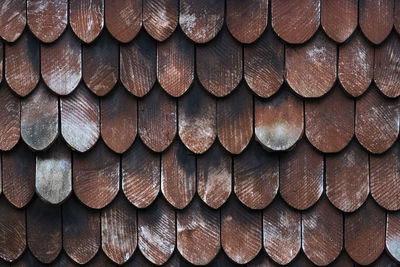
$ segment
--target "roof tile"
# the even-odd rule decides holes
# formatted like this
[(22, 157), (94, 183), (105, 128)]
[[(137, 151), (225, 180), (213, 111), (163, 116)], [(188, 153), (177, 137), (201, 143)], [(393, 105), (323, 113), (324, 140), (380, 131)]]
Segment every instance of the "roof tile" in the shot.
[(326, 37), (326, 35), (322, 32), (320, 30), (312, 40), (301, 46), (287, 46), (285, 55), (286, 69), (286, 80), (288, 84), (295, 92), (304, 97), (320, 97), (327, 93), (335, 83), (336, 79), (337, 49), (336, 44)]
[(160, 155), (153, 152), (149, 149), (138, 139), (134, 144), (122, 157), (122, 189), (128, 200), (134, 205), (139, 208), (145, 208), (151, 204), (156, 198), (160, 190)]
[(334, 88), (325, 96), (319, 99), (309, 99), (305, 100), (305, 132), (308, 139), (314, 147), (325, 153), (340, 152), (350, 141), (354, 134), (354, 99), (345, 95), (342, 89), (338, 86), (334, 86)]
[(117, 84), (117, 86), (106, 96), (100, 99), (101, 121), (101, 136), (107, 146), (115, 152), (120, 153), (124, 153), (133, 143), (137, 134), (137, 99), (126, 91), (121, 84)]
[(222, 97), (231, 93), (239, 84), (242, 78), (243, 67), (242, 60), (242, 47), (229, 33), (225, 26), (221, 32), (213, 41), (206, 45), (198, 45), (196, 48), (196, 65), (197, 77), (206, 90), (218, 97)]
[(284, 46), (269, 27), (254, 44), (244, 46), (244, 77), (246, 82), (253, 91), (255, 93), (260, 97), (267, 98), (271, 96), (277, 92), (283, 83), (284, 67)]
[(332, 206), (327, 198), (324, 195), (318, 203), (310, 209), (302, 213), (302, 248), (307, 257), (315, 264), (319, 266), (324, 266), (334, 261), (339, 255), (342, 249), (343, 239), (343, 220), (342, 213)]
[(213, 146), (202, 155), (197, 156), (197, 192), (201, 199), (209, 206), (214, 209), (219, 209), (227, 200), (231, 193), (232, 187), (232, 159), (230, 154), (223, 149), (219, 142), (215, 142)]
[(174, 251), (176, 239), (175, 218), (175, 211), (162, 197), (158, 197), (156, 201), (150, 206), (148, 208), (139, 210), (138, 215), (138, 241), (139, 249), (148, 260), (153, 263), (159, 265), (163, 264), (170, 258)]
[(341, 43), (347, 40), (352, 34), (356, 28), (358, 23), (358, 0), (343, 0), (337, 1), (325, 0), (321, 0), (321, 23), (322, 27), (327, 35), (335, 41)]
[(0, 107), (1, 112), (0, 121), (0, 150), (5, 151), (11, 150), (16, 144), (20, 138), (20, 99), (11, 93), (11, 89), (7, 85), (3, 83), (0, 87)]
[(211, 262), (219, 252), (220, 248), (220, 214), (219, 210), (215, 210), (208, 207), (196, 196), (191, 203), (183, 210), (177, 211), (177, 249), (184, 258), (193, 264), (198, 265), (205, 265)]
[(156, 80), (156, 43), (146, 32), (142, 31), (130, 44), (120, 45), (120, 78), (122, 83), (126, 89), (136, 96), (141, 97), (147, 94), (153, 86)]
[(111, 203), (119, 191), (120, 171), (120, 161), (119, 156), (108, 149), (104, 143), (100, 141), (87, 153), (81, 153), (75, 152), (73, 155), (73, 187), (75, 195), (87, 206), (94, 209), (100, 209)]
[(267, 25), (268, 19), (268, 0), (257, 0), (249, 2), (238, 0), (228, 0), (226, 3), (226, 23), (229, 30), (234, 37), (240, 42), (245, 43), (251, 43), (258, 39), (265, 29)]
[(71, 27), (74, 32), (83, 42), (87, 43), (91, 42), (98, 37), (104, 25), (104, 0), (93, 0), (87, 1), (73, 0), (69, 0), (69, 22)]
[(41, 44), (41, 72), (43, 80), (52, 91), (60, 95), (68, 95), (77, 87), (81, 79), (82, 74), (81, 65), (81, 43), (73, 35), (69, 29), (59, 39), (52, 44)]
[(178, 99), (178, 126), (180, 138), (187, 148), (195, 153), (199, 154), (203, 153), (210, 148), (216, 137), (217, 131), (216, 120), (217, 122), (216, 109), (216, 99), (210, 96), (196, 81), (185, 95)]
[(90, 45), (83, 45), (82, 54), (82, 74), (83, 80), (89, 89), (97, 95), (102, 96), (108, 93), (115, 85), (118, 79), (118, 53), (119, 49), (118, 44), (108, 33), (104, 33), (94, 42)]
[(172, 35), (172, 36), (165, 41), (157, 44), (157, 78), (160, 84), (166, 92), (175, 97), (179, 97), (186, 92), (192, 83), (194, 78), (194, 60), (195, 48), (193, 44), (181, 31), (177, 30)]
[(62, 248), (62, 227), (61, 208), (62, 207), (45, 203), (37, 197), (27, 209), (27, 242), (30, 250), (34, 256), (42, 262), (47, 264), (55, 260)]
[(20, 258), (14, 262), (12, 264), (13, 267), (22, 267), (31, 266), (44, 267), (47, 265), (43, 264), (33, 256), (29, 249), (28, 250), (27, 248)]
[(63, 97), (60, 102), (61, 110), (61, 134), (69, 146), (80, 152), (84, 152), (90, 149), (98, 140), (100, 133), (100, 126), (99, 101), (97, 97), (95, 96), (81, 83), (74, 93), (69, 96)]
[(68, 8), (68, 0), (53, 1), (31, 0), (27, 0), (26, 6), (27, 12), (27, 22), (29, 27), (32, 32), (37, 38), (43, 42), (47, 43), (51, 43), (57, 40), (62, 34), (65, 30), (67, 26)]
[(370, 197), (363, 206), (353, 213), (345, 215), (344, 238), (344, 244), (347, 252), (353, 260), (362, 265), (366, 265), (370, 264), (376, 260), (384, 250), (385, 242), (385, 213)]
[(366, 0), (364, 1), (359, 1), (359, 24), (361, 29), (364, 34), (372, 43), (376, 44), (380, 44), (389, 34), (393, 27), (393, 22), (394, 0), (381, 0), (377, 1), (373, 0)]
[(343, 44), (339, 45), (338, 72), (338, 79), (345, 90), (354, 97), (358, 97), (366, 91), (371, 83), (373, 74), (374, 49), (361, 33), (357, 30), (352, 37), (350, 37), (349, 41)]
[(271, 0), (271, 10), (272, 26), (279, 37), (289, 43), (296, 44), (304, 43), (312, 37), (320, 25), (320, 0)]
[(342, 152), (333, 154), (326, 155), (325, 167), (326, 169), (325, 186), (326, 194), (333, 205), (345, 212), (353, 212), (359, 208), (364, 203), (368, 196), (369, 192), (369, 172), (368, 155), (366, 151), (360, 146), (356, 140), (353, 140)]
[(233, 196), (232, 196), (228, 202), (221, 208), (221, 244), (226, 254), (235, 262), (239, 264), (245, 264), (249, 262), (254, 258), (255, 258), (261, 249), (262, 239), (261, 212), (247, 209)]
[(107, 256), (113, 261), (118, 264), (123, 264), (132, 256), (137, 246), (137, 222), (136, 209), (127, 200), (123, 194), (119, 194), (114, 201), (101, 212), (101, 235), (102, 249)]
[(77, 263), (84, 264), (91, 260), (96, 254), (100, 246), (100, 212), (80, 204), (80, 202), (74, 197), (70, 197), (65, 203), (62, 210), (63, 226), (63, 247), (68, 256)]
[(5, 0), (0, 3), (0, 36), (8, 42), (13, 42), (17, 40), (22, 33), (25, 27), (26, 21), (26, 0)]
[(233, 158), (234, 186), (234, 191), (239, 200), (250, 209), (262, 209), (268, 206), (272, 201), (278, 192), (279, 180), (279, 157), (275, 154), (266, 152), (256, 142), (252, 142), (242, 154)]
[(113, 37), (119, 41), (125, 43), (130, 42), (139, 32), (141, 28), (142, 24), (142, 0), (105, 0), (105, 24), (108, 30)]
[(304, 122), (303, 111), (303, 100), (300, 98), (292, 94), (286, 86), (285, 86), (275, 95), (273, 97), (266, 99), (255, 98), (254, 114), (255, 126), (255, 139), (264, 147), (269, 150), (278, 151), (290, 150), (303, 135)]
[(183, 209), (190, 203), (196, 191), (196, 166), (194, 154), (188, 151), (182, 143), (177, 140), (161, 155), (161, 191), (168, 202), (177, 209)]
[(306, 140), (302, 139), (299, 143), (293, 150), (281, 155), (280, 160), (280, 194), (282, 197), (288, 204), (296, 209), (304, 210), (310, 207), (316, 203), (320, 197), (323, 191), (323, 174), (324, 170), (323, 155), (314, 149)]
[(356, 100), (355, 123), (355, 133), (359, 142), (369, 151), (373, 153), (382, 153), (391, 147), (395, 140), (396, 140), (399, 133), (398, 112), (398, 99), (395, 100), (386, 98), (380, 94), (378, 90), (375, 86), (371, 86), (365, 94)]
[(250, 92), (242, 82), (239, 87), (233, 93), (226, 97), (217, 100), (217, 132), (219, 140), (226, 150), (233, 154), (240, 154), (246, 147), (248, 145), (253, 134), (253, 97)]
[(36, 164), (35, 181), (36, 193), (43, 199), (53, 204), (59, 204), (65, 200), (70, 194), (72, 190), (72, 176), (71, 151), (60, 138), (53, 144), (50, 149), (40, 153), (36, 154)]
[(394, 213), (390, 212), (392, 213), (387, 213), (386, 235), (386, 250), (389, 255), (398, 261), (400, 260), (400, 252), (398, 246), (400, 235), (400, 213)]
[(0, 257), (5, 260), (9, 262), (16, 260), (23, 252), (26, 246), (26, 229), (25, 210), (21, 209), (17, 209), (11, 206), (4, 197), (0, 197), (0, 202)]
[(59, 112), (58, 97), (51, 93), (43, 83), (40, 83), (36, 90), (26, 98), (22, 99), (21, 104), (21, 136), (25, 143), (31, 148), (36, 151), (47, 149), (56, 139), (59, 133)]
[(23, 142), (19, 142), (13, 150), (2, 153), (3, 181), (3, 193), (9, 202), (18, 208), (21, 208), (28, 204), (35, 192), (35, 155)]
[(176, 136), (177, 128), (177, 115), (176, 100), (165, 93), (157, 83), (154, 88), (144, 97), (138, 100), (138, 132), (140, 137), (144, 144), (154, 151), (157, 152), (163, 152), (172, 142)]
[(156, 40), (161, 42), (167, 39), (175, 30), (178, 24), (178, 18), (179, 0), (144, 0), (143, 3), (143, 25), (147, 32)]
[(5, 45), (5, 79), (14, 92), (23, 97), (29, 94), (35, 88), (39, 81), (40, 75), (40, 53), (39, 55), (40, 44), (37, 39), (34, 38), (30, 32), (26, 31), (15, 43), (10, 43)]
[(279, 196), (263, 212), (263, 243), (266, 251), (273, 260), (279, 264), (285, 265), (291, 262), (298, 254), (301, 248), (301, 213), (291, 209)]

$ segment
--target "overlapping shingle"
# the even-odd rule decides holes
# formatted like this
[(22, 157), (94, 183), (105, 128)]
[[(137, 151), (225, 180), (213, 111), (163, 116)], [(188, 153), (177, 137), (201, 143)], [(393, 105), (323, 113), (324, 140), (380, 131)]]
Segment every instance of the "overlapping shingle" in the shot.
[(371, 264), (377, 266), (394, 266), (400, 261), (399, 202), (398, 177), (399, 153), (398, 54), (399, 4), (397, 0), (357, 1), (299, 0), (295, 1), (259, 0), (250, 3), (233, 0), (93, 1), (22, 1), (0, 2), (1, 71), (0, 102), (0, 191), (0, 265), (33, 266), (76, 266), (81, 263), (90, 266), (150, 266), (154, 264), (169, 266), (209, 265), (214, 266), (275, 266), (279, 264), (295, 266)]

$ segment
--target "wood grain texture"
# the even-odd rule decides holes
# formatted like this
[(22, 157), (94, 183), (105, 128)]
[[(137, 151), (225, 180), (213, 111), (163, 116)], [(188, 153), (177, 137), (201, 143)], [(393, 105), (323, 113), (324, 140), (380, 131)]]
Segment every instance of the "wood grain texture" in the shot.
[(336, 42), (341, 43), (345, 42), (352, 34), (356, 28), (358, 24), (358, 0), (342, 0), (338, 1), (326, 0), (322, 0), (320, 4), (321, 6), (321, 23), (322, 27), (327, 35)]
[(36, 177), (35, 181), (36, 193), (43, 199), (53, 204), (58, 204), (65, 200), (68, 197), (72, 190), (72, 174), (71, 155), (71, 151), (67, 148), (65, 143), (59, 138), (51, 147), (49, 150), (36, 154)]
[(74, 262), (65, 252), (66, 251), (62, 250), (56, 260), (52, 262), (49, 266), (54, 267), (60, 267), (58, 266), (67, 267), (75, 267), (80, 266)]
[(19, 142), (14, 149), (8, 152), (2, 152), (3, 182), (3, 193), (9, 202), (18, 208), (21, 208), (28, 204), (35, 192), (35, 155), (23, 142)]
[(41, 44), (41, 74), (44, 81), (51, 90), (57, 94), (62, 95), (68, 95), (77, 87), (82, 77), (81, 62), (81, 45), (78, 39), (74, 36), (70, 30), (67, 30), (57, 41), (51, 44)]
[(62, 229), (61, 206), (48, 204), (37, 198), (36, 198), (27, 209), (27, 240), (28, 246), (33, 255), (43, 263), (47, 264), (55, 260), (62, 248)]
[(188, 149), (197, 154), (201, 154), (208, 150), (214, 142), (217, 132), (217, 128), (216, 124), (217, 120), (216, 111), (216, 99), (210, 96), (196, 81), (186, 94), (178, 99), (178, 130), (180, 139)]
[(394, 10), (393, 14), (394, 18), (393, 19), (394, 27), (398, 33), (399, 31), (400, 33), (400, 4), (399, 0), (395, 0), (394, 3)]
[(101, 99), (100, 105), (101, 115), (101, 136), (107, 146), (115, 152), (120, 153), (124, 153), (133, 143), (137, 134), (137, 99), (126, 91), (121, 84), (118, 84), (107, 96)]
[(61, 98), (61, 134), (70, 147), (80, 152), (85, 152), (91, 148), (98, 140), (100, 133), (100, 118), (99, 101), (97, 97), (95, 96), (81, 83), (75, 92), (69, 96)]
[(387, 214), (386, 231), (386, 238), (385, 245), (387, 253), (393, 258), (399, 261), (400, 257), (400, 252), (399, 245), (398, 245), (400, 241), (400, 213), (396, 212), (388, 212)]
[(239, 0), (230, 0), (226, 2), (226, 23), (228, 28), (231, 33), (239, 42), (248, 44), (253, 42), (261, 36), (267, 25), (268, 17), (268, 0), (243, 1)]
[(281, 155), (280, 160), (280, 194), (285, 201), (291, 206), (300, 210), (304, 210), (310, 207), (317, 202), (323, 191), (323, 174), (324, 170), (323, 161), (323, 155), (314, 149), (306, 140), (302, 139), (294, 149)]
[(262, 216), (261, 212), (247, 209), (238, 201), (236, 197), (231, 197), (221, 209), (221, 244), (224, 251), (233, 261), (239, 264), (245, 264), (251, 261), (258, 254), (261, 249), (262, 243)]
[(116, 39), (120, 42), (126, 43), (131, 41), (139, 32), (141, 28), (142, 24), (142, 0), (105, 0), (105, 25), (110, 34)]
[(13, 42), (17, 40), (21, 35), (25, 27), (26, 23), (26, 0), (5, 0), (0, 3), (0, 36), (8, 42)]
[(311, 144), (319, 150), (325, 153), (333, 153), (338, 152), (348, 145), (354, 134), (354, 107), (355, 103), (353, 98), (347, 96), (339, 86), (335, 86), (326, 96), (318, 99), (309, 99), (305, 100), (305, 133)]
[(377, 203), (383, 207), (388, 210), (395, 211), (400, 209), (400, 189), (397, 185), (399, 184), (400, 174), (400, 163), (399, 158), (400, 150), (400, 146), (397, 141), (390, 150), (385, 153), (381, 155), (370, 155), (370, 184), (371, 194), (374, 199)]
[(345, 90), (354, 97), (358, 97), (366, 91), (371, 83), (373, 76), (374, 49), (360, 32), (357, 30), (352, 37), (350, 37), (349, 41), (343, 44), (339, 45), (338, 74), (338, 79)]
[(83, 205), (74, 197), (70, 197), (63, 205), (62, 209), (63, 227), (63, 246), (64, 250), (72, 260), (79, 264), (85, 264), (91, 260), (96, 254), (100, 246), (100, 212), (88, 208)]
[(181, 28), (186, 35), (192, 40), (197, 43), (205, 43), (213, 39), (218, 33), (221, 29), (224, 21), (224, 7), (225, 9), (224, 1), (212, 0), (196, 1), (198, 0), (182, 0), (180, 2), (179, 23)]
[(116, 267), (117, 265), (107, 257), (103, 251), (99, 251), (95, 256), (86, 266), (91, 267), (96, 267), (100, 266), (105, 267)]
[(218, 97), (222, 97), (227, 95), (233, 91), (238, 86), (242, 76), (242, 46), (236, 41), (235, 41), (226, 28), (223, 28), (221, 32), (213, 41), (206, 45), (200, 45), (196, 47), (196, 66), (197, 76), (204, 88), (212, 94)]
[(145, 208), (151, 204), (156, 198), (160, 190), (160, 155), (157, 154), (148, 149), (140, 140), (137, 140), (133, 146), (128, 151), (122, 155), (122, 189), (128, 200), (134, 205), (139, 208)]
[(136, 210), (122, 194), (119, 194), (111, 204), (101, 211), (102, 249), (107, 256), (114, 262), (118, 264), (122, 264), (129, 260), (129, 259), (133, 254), (137, 246), (137, 221)]
[(364, 149), (360, 146), (356, 140), (353, 140), (341, 153), (326, 154), (326, 159), (325, 166), (326, 170), (325, 179), (326, 186), (325, 188), (327, 196), (333, 205), (345, 212), (353, 212), (359, 208), (364, 203), (368, 196), (369, 192), (369, 172), (368, 155)]
[(156, 152), (162, 152), (171, 144), (176, 135), (177, 129), (177, 115), (176, 100), (171, 97), (164, 92), (161, 87), (157, 84), (146, 97), (139, 99), (138, 104), (138, 132), (141, 139), (146, 146)]
[(196, 196), (191, 203), (183, 210), (177, 211), (177, 249), (182, 256), (191, 263), (197, 265), (208, 265), (215, 257), (220, 249), (220, 211), (212, 209), (208, 207)]
[(266, 251), (271, 258), (276, 262), (283, 265), (290, 263), (296, 256), (299, 252), (301, 247), (301, 213), (291, 208), (278, 196), (275, 201), (264, 210), (263, 215), (263, 243)]
[(102, 96), (108, 93), (115, 85), (118, 79), (118, 60), (119, 52), (118, 43), (105, 31), (92, 45), (83, 45), (82, 54), (82, 78), (88, 88), (97, 95)]
[(27, 22), (30, 29), (35, 36), (43, 42), (47, 43), (51, 43), (58, 39), (62, 34), (67, 27), (68, 11), (68, 0), (52, 1), (31, 0), (27, 0), (26, 6), (27, 12)]
[(27, 31), (14, 43), (6, 44), (5, 47), (5, 78), (8, 84), (13, 90), (14, 92), (23, 97), (29, 94), (36, 86), (39, 80), (40, 74), (40, 62), (39, 53), (40, 45), (38, 41), (33, 37), (31, 33)]
[(288, 46), (285, 51), (286, 51), (285, 59), (286, 65), (286, 80), (288, 84), (295, 92), (304, 97), (321, 97), (329, 91), (336, 81), (337, 49), (336, 44), (332, 41), (322, 32), (318, 32), (314, 38), (309, 42), (302, 46)]
[(168, 202), (177, 209), (183, 209), (191, 202), (196, 190), (196, 176), (195, 178), (196, 167), (194, 154), (187, 150), (181, 142), (177, 140), (172, 144), (170, 148), (163, 153), (161, 157), (161, 191)]
[(156, 41), (149, 36), (145, 31), (141, 31), (137, 37), (129, 44), (120, 45), (120, 80), (126, 89), (136, 96), (141, 97), (147, 94), (153, 86), (156, 80), (156, 68), (157, 62)]
[(97, 209), (101, 209), (112, 202), (119, 190), (119, 183), (120, 161), (118, 155), (114, 153), (106, 147), (104, 143), (100, 141), (91, 150), (84, 154), (75, 152), (73, 155), (73, 189), (76, 196), (86, 205), (91, 208)]
[(69, 23), (71, 27), (74, 32), (82, 41), (86, 43), (90, 43), (98, 37), (104, 25), (104, 0), (93, 0), (87, 1), (73, 0), (69, 0)]
[(342, 213), (329, 203), (331, 202), (324, 195), (318, 203), (310, 209), (302, 213), (302, 248), (307, 257), (315, 264), (319, 266), (324, 266), (334, 261), (339, 255), (342, 249), (343, 239), (343, 220)]
[(235, 91), (228, 96), (217, 100), (217, 134), (219, 140), (226, 150), (233, 154), (239, 154), (246, 148), (253, 134), (253, 99), (252, 95), (242, 82), (242, 84)]
[(271, 0), (271, 13), (272, 27), (279, 37), (289, 43), (300, 44), (305, 42), (313, 36), (320, 24), (320, 0), (294, 0), (296, 1), (288, 0)]
[(138, 241), (139, 249), (147, 259), (154, 264), (160, 265), (165, 263), (171, 256), (174, 251), (176, 239), (175, 218), (175, 211), (162, 197), (158, 197), (156, 201), (152, 205), (145, 209), (140, 209), (138, 212)]
[(393, 33), (395, 34), (391, 34), (387, 40), (375, 49), (374, 68), (374, 79), (375, 83), (382, 93), (387, 96), (392, 98), (396, 97), (400, 95), (400, 89), (399, 91), (400, 83), (400, 76), (398, 68), (398, 63), (400, 60), (400, 40), (397, 34)]
[(179, 97), (186, 92), (192, 83), (194, 78), (194, 56), (195, 48), (193, 44), (180, 30), (176, 30), (172, 35), (172, 36), (163, 42), (157, 44), (157, 78), (160, 84), (166, 92), (175, 97)]
[(353, 213), (347, 214), (345, 216), (344, 239), (344, 245), (347, 252), (352, 259), (359, 264), (364, 265), (370, 264), (376, 260), (384, 250), (385, 242), (385, 213), (370, 197), (363, 206)]
[(392, 146), (399, 133), (398, 112), (397, 110), (398, 106), (398, 100), (389, 99), (381, 95), (375, 86), (371, 86), (364, 95), (356, 100), (355, 133), (358, 140), (362, 146), (372, 153), (382, 153)]
[(254, 112), (255, 126), (255, 140), (268, 150), (279, 151), (283, 151), (292, 148), (303, 135), (304, 124), (303, 109), (303, 103), (302, 99), (296, 96), (286, 87), (283, 87), (277, 94), (270, 98), (266, 99), (255, 98)]
[(257, 41), (250, 45), (244, 46), (244, 77), (246, 82), (253, 91), (255, 93), (260, 97), (267, 98), (271, 96), (277, 92), (283, 83), (284, 67), (284, 47), (282, 43), (274, 34), (271, 28), (268, 28)]
[(5, 151), (11, 150), (17, 143), (20, 138), (20, 102), (19, 98), (12, 94), (10, 89), (4, 82), (0, 87), (0, 111), (2, 115), (0, 118), (0, 150)]
[(59, 122), (58, 117), (59, 113), (58, 98), (50, 92), (43, 82), (26, 98), (22, 99), (21, 104), (21, 136), (25, 143), (31, 148), (36, 151), (40, 151), (46, 149), (54, 142), (58, 135), (59, 131), (58, 126)]
[(175, 29), (178, 24), (178, 20), (179, 0), (144, 0), (143, 3), (143, 25), (147, 32), (155, 39), (160, 42), (164, 41), (173, 33)]
[(0, 257), (6, 261), (10, 262), (15, 260), (22, 254), (25, 249), (26, 245), (26, 232), (25, 209), (17, 209), (10, 205), (4, 197), (1, 197), (0, 202)]
[(380, 44), (388, 36), (391, 31), (393, 27), (393, 22), (394, 0), (381, 0), (377, 1), (371, 0), (364, 1), (359, 1), (359, 24), (361, 29), (363, 33), (372, 43), (376, 44)]
[(232, 162), (231, 155), (223, 149), (223, 148), (219, 143), (215, 143), (209, 150), (202, 155), (197, 156), (197, 192), (201, 199), (209, 206), (214, 209), (218, 209), (227, 201), (232, 189)]
[(234, 187), (234, 191), (239, 200), (250, 209), (263, 209), (269, 205), (273, 200), (278, 192), (279, 180), (279, 160), (278, 156), (272, 153), (269, 153), (262, 149), (260, 145), (253, 141), (243, 153), (233, 159)]

